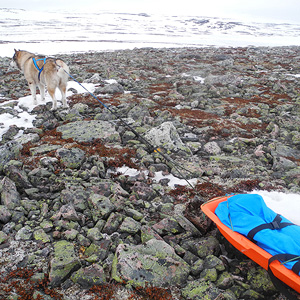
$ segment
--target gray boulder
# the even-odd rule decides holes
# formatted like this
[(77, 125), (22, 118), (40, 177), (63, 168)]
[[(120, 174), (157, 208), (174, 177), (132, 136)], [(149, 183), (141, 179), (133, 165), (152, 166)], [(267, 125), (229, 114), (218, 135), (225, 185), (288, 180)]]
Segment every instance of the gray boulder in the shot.
[(22, 147), (21, 144), (18, 143), (14, 141), (10, 141), (12, 142), (4, 143), (6, 144), (0, 146), (0, 172), (2, 172), (4, 167), (5, 167), (8, 162), (13, 159), (16, 158), (19, 152)]
[(13, 209), (17, 206), (20, 205), (20, 200), (21, 200), (19, 192), (18, 192), (15, 184), (12, 180), (7, 177), (4, 177), (0, 183), (1, 203), (1, 204), (5, 205), (8, 209)]
[(67, 139), (71, 138), (79, 142), (90, 142), (96, 139), (101, 139), (105, 141), (112, 142), (119, 142), (120, 138), (119, 133), (116, 131), (114, 126), (110, 123), (106, 121), (94, 120), (89, 121), (79, 121), (73, 122), (57, 127), (57, 131), (62, 133), (62, 138)]
[(81, 287), (86, 289), (92, 287), (92, 286), (101, 284), (106, 282), (105, 272), (104, 271), (102, 267), (97, 264), (92, 264), (92, 265), (85, 268), (81, 268), (76, 272), (72, 274), (71, 279), (73, 282), (79, 284)]
[(164, 122), (159, 126), (151, 129), (146, 133), (145, 138), (149, 141), (155, 146), (158, 147), (163, 147), (167, 149), (168, 150), (177, 152), (177, 151), (181, 150), (187, 152), (191, 155), (191, 150), (187, 147), (184, 144), (180, 138), (178, 133), (175, 127), (172, 122)]
[(186, 281), (190, 271), (188, 264), (180, 257), (176, 254), (174, 249), (164, 241), (153, 239), (151, 239), (144, 244), (135, 246), (136, 245), (121, 244), (117, 247), (115, 257), (112, 268), (112, 278), (118, 281), (124, 280), (129, 281), (136, 286), (143, 286), (147, 282), (155, 286), (183, 285)]
[(61, 148), (56, 151), (56, 155), (60, 158), (61, 163), (67, 168), (75, 169), (79, 168), (84, 161), (85, 157), (85, 153), (83, 150), (74, 147), (74, 148), (69, 149)]

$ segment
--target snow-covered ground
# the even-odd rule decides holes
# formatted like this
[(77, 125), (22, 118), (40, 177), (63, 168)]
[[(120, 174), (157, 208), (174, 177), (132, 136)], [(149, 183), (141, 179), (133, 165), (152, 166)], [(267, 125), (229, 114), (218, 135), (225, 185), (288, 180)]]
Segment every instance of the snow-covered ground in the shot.
[[(33, 104), (33, 99), (31, 95), (23, 97), (17, 100), (18, 104), (14, 109), (19, 113), (17, 114), (12, 114), (8, 113), (0, 114), (0, 140), (5, 132), (8, 130), (10, 125), (16, 125), (20, 128), (24, 128), (25, 129), (34, 127), (33, 122), (37, 116), (29, 113), (38, 105), (44, 104), (48, 102), (53, 102), (50, 96), (47, 92), (45, 95), (45, 102), (41, 101), (40, 94), (37, 94), (37, 98), (38, 104), (36, 105)], [(87, 91), (75, 82), (73, 81), (68, 81), (67, 89), (75, 88), (78, 93), (84, 93)], [(81, 84), (92, 93), (95, 88), (95, 84), (86, 83)], [(11, 100), (0, 103), (0, 106), (7, 108), (8, 110), (12, 109), (9, 102), (15, 102), (16, 100)], [(59, 91), (60, 90), (56, 90), (56, 98), (61, 100), (61, 95)], [(67, 91), (67, 98), (73, 94), (71, 91)], [(21, 135), (23, 130), (21, 130), (16, 138)], [(62, 105), (58, 99), (58, 107)]]
[(250, 22), (249, 20), (236, 20), (216, 17), (194, 16), (126, 13), (107, 11), (83, 12), (74, 11), (58, 12), (41, 12), (1, 8), (0, 13), (0, 56), (13, 56), (13, 47), (37, 53), (52, 55), (62, 53), (125, 49), (132, 49), (136, 47), (176, 47), (189, 46), (193, 47), (214, 46), (246, 46), (250, 45), (259, 46), (279, 46), (300, 45), (299, 25), (284, 23), (279, 24)]

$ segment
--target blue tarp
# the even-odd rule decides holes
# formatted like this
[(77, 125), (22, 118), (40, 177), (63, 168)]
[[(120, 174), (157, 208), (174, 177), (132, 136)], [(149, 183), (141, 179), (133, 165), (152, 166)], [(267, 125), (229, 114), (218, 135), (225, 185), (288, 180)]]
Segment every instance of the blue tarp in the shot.
[[(223, 224), (235, 231), (247, 237), (248, 233), (254, 228), (260, 225), (268, 223), (272, 223), (277, 215), (274, 211), (267, 207), (262, 197), (256, 194), (238, 194), (227, 199), (227, 201), (221, 202), (216, 209), (215, 213)], [(263, 229), (255, 234), (254, 239), (257, 245), (268, 252), (273, 255), (285, 253), (300, 256), (300, 226), (292, 225), (279, 229)], [(286, 262), (285, 265), (288, 269), (292, 269), (293, 265), (298, 261)], [(282, 216), (280, 223), (292, 223)]]

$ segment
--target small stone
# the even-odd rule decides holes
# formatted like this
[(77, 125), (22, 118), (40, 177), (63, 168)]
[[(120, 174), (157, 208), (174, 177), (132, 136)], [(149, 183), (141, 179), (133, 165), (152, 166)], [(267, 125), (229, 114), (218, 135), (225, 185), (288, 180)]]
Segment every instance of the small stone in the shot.
[(8, 240), (8, 238), (9, 238), (7, 234), (2, 231), (0, 231), (0, 244), (1, 244)]
[(83, 162), (85, 158), (85, 152), (82, 150), (78, 148), (64, 149), (66, 148), (61, 148), (56, 151), (56, 155), (59, 157), (61, 162), (66, 168), (77, 169), (80, 167)]
[(63, 233), (63, 237), (64, 236), (66, 240), (75, 240), (79, 232), (78, 231), (74, 229), (71, 229), (66, 231)]
[(33, 235), (33, 233), (30, 227), (26, 225), (27, 226), (22, 227), (16, 234), (15, 239), (18, 240), (31, 240)]
[(126, 232), (124, 233), (134, 234), (138, 232), (141, 228), (141, 224), (133, 219), (134, 218), (126, 217), (121, 225), (119, 229), (120, 232)]
[(34, 239), (38, 241), (42, 241), (43, 243), (47, 243), (51, 241), (49, 236), (47, 235), (43, 229), (39, 229), (35, 231), (34, 230), (33, 235)]
[(40, 223), (40, 227), (47, 233), (51, 231), (53, 227), (53, 223), (50, 221), (45, 220)]
[(79, 284), (82, 288), (87, 289), (95, 285), (99, 285), (106, 282), (106, 277), (105, 273), (103, 269), (100, 265), (96, 264), (92, 264), (94, 265), (88, 266), (89, 267), (79, 269), (79, 270), (72, 274), (71, 279), (73, 282)]
[(6, 206), (2, 205), (0, 205), (0, 222), (4, 223), (4, 224), (8, 223), (12, 216), (10, 211), (8, 210)]
[(194, 276), (198, 276), (204, 268), (204, 260), (200, 259), (199, 259), (192, 265), (191, 270), (191, 274)]
[(89, 229), (87, 233), (87, 236), (92, 242), (101, 240), (102, 238), (103, 240), (103, 236), (98, 228), (94, 227), (94, 228)]

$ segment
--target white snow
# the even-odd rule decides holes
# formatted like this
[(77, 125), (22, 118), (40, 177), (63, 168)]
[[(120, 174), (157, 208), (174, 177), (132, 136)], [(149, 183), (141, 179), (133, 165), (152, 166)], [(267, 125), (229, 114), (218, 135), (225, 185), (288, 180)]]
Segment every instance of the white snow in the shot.
[(300, 195), (298, 194), (286, 194), (282, 192), (270, 191), (272, 192), (264, 191), (254, 191), (250, 193), (253, 193), (258, 194), (262, 196), (267, 206), (274, 211), (279, 214), (280, 214), (292, 222), (300, 226)]
[(300, 45), (299, 24), (275, 23), (262, 23), (216, 17), (208, 17), (196, 15), (163, 15), (159, 13), (146, 15), (145, 14), (123, 13), (112, 11), (78, 12), (80, 11), (41, 12), (13, 9), (0, 9), (0, 56), (12, 56), (14, 47), (36, 53), (51, 55), (66, 53), (126, 49), (145, 47), (177, 47), (188, 46), (192, 47), (215, 46), (223, 46), (227, 47), (236, 46), (279, 46)]
[[(6, 107), (8, 112), (0, 114), (0, 140), (4, 133), (8, 130), (11, 125), (15, 125), (21, 128), (30, 128), (34, 127), (33, 122), (37, 116), (33, 114), (29, 114), (37, 105), (46, 104), (48, 102), (52, 102), (50, 95), (46, 92), (45, 98), (45, 102), (42, 101), (38, 93), (37, 98), (38, 104), (36, 105), (33, 104), (33, 100), (31, 95), (19, 98), (17, 101), (18, 105), (13, 108), (19, 113), (17, 114), (9, 113), (13, 109), (7, 105), (13, 102), (16, 102), (16, 100), (11, 100), (0, 103), (0, 107)], [(85, 88), (91, 92), (95, 91), (95, 85), (91, 83), (83, 83), (81, 87), (78, 83), (73, 81), (69, 81), (67, 86), (67, 90), (73, 88), (77, 90), (77, 93), (84, 93), (88, 92), (83, 88)], [(56, 98), (61, 100), (61, 95), (58, 89), (56, 91)], [(67, 98), (73, 94), (71, 91), (67, 91)], [(58, 108), (62, 105), (58, 99)]]

